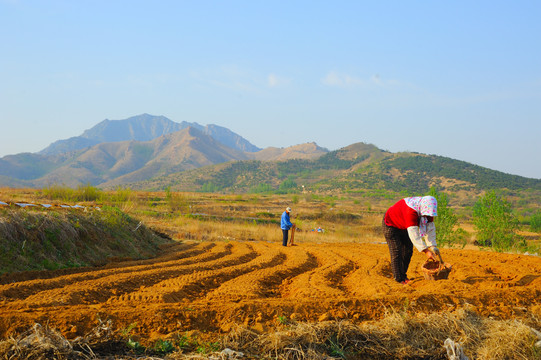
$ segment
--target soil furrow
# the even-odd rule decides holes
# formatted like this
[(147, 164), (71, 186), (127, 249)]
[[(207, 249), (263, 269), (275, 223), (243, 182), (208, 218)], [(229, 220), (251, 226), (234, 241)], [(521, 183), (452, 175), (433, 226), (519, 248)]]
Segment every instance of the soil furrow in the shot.
[(341, 279), (344, 275), (353, 269), (353, 263), (336, 254), (328, 248), (322, 249), (315, 247), (310, 247), (309, 250), (318, 262), (318, 266), (312, 270), (298, 276), (292, 280), (287, 291), (283, 287), (282, 291), (287, 292), (288, 296), (308, 298), (316, 298), (320, 297), (333, 298), (340, 298), (346, 295), (342, 288)]
[(355, 322), (382, 318), (386, 312), (397, 311), (413, 314), (435, 311), (469, 309), (482, 315), (509, 319), (541, 316), (541, 257), (455, 249), (442, 249), (443, 258), (453, 266), (449, 279), (436, 281), (425, 280), (421, 268), (426, 258), (423, 254), (414, 251), (408, 274), (414, 281), (409, 285), (402, 285), (392, 280), (387, 246), (381, 244), (319, 243), (300, 243), (292, 247), (282, 247), (280, 242), (207, 242), (145, 262), (119, 262), (113, 267), (56, 276), (49, 279), (36, 279), (0, 285), (0, 337), (15, 336), (28, 329), (35, 323), (49, 324), (70, 339), (87, 334), (101, 320), (112, 319), (117, 330), (137, 322), (137, 335), (161, 338), (188, 331), (213, 332), (227, 331), (238, 325), (254, 327), (254, 331), (264, 331), (282, 321), (322, 321), (328, 319), (345, 319)]
[[(249, 271), (254, 267), (262, 263), (257, 254), (252, 247), (246, 244), (244, 248), (236, 247), (233, 253), (234, 257), (226, 259), (219, 263), (211, 264), (203, 264), (198, 268), (194, 267), (190, 273), (160, 282), (151, 287), (140, 288), (136, 291), (109, 299), (108, 303), (141, 301), (146, 302), (162, 302), (167, 303), (184, 301), (203, 297), (205, 293), (215, 288), (228, 279), (233, 278), (244, 272)], [(279, 261), (279, 259), (273, 258), (270, 262)]]
[(365, 296), (367, 294), (376, 294), (385, 295), (390, 293), (393, 289), (392, 276), (389, 259), (373, 256), (374, 252), (370, 245), (363, 244), (353, 251), (348, 247), (337, 246), (332, 250), (354, 263), (354, 269), (342, 279), (342, 283), (347, 294), (357, 298)]
[(53, 278), (29, 280), (0, 286), (0, 299), (8, 301), (27, 298), (37, 293), (58, 288), (63, 288), (72, 284), (77, 284), (86, 281), (96, 281), (101, 278), (160, 268), (161, 269), (172, 266), (177, 266), (181, 264), (190, 264), (195, 262), (204, 261), (205, 257), (212, 258), (223, 256), (221, 251), (208, 251), (215, 248), (215, 244), (209, 243), (200, 245), (195, 249), (189, 248), (185, 251), (178, 251), (174, 254), (168, 254), (163, 257), (159, 257), (155, 259), (138, 261), (122, 262), (113, 267), (101, 268), (74, 274), (60, 276)]
[[(201, 273), (195, 278), (193, 278), (183, 284), (179, 289), (163, 294), (163, 302), (177, 302), (181, 300), (192, 299), (202, 299), (210, 293), (214, 293), (215, 289), (220, 288), (231, 281), (231, 279), (236, 279), (254, 271), (258, 269), (274, 266), (281, 263), (286, 259), (278, 252), (269, 250), (268, 248), (257, 248), (258, 256), (247, 263), (238, 265), (223, 269)], [(216, 299), (223, 300), (226, 296), (222, 295)], [(243, 289), (236, 290), (243, 292)]]
[(218, 292), (209, 295), (210, 299), (219, 298), (224, 293), (235, 302), (242, 298), (261, 298), (282, 297), (282, 293), (281, 288), (283, 283), (290, 282), (291, 278), (317, 267), (317, 262), (313, 256), (300, 247), (285, 248), (278, 246), (281, 258), (285, 257), (285, 261), (274, 266), (257, 270), (233, 280), (229, 283), (224, 285)]
[[(42, 291), (30, 296), (22, 301), (28, 306), (51, 306), (85, 304), (93, 304), (107, 301), (110, 297), (128, 293), (140, 288), (151, 286), (165, 279), (193, 272), (194, 268), (206, 266), (222, 267), (224, 262), (232, 255), (232, 248), (238, 245), (218, 243), (211, 250), (212, 255), (202, 254), (190, 259), (189, 263), (185, 264), (180, 261), (177, 266), (174, 262), (167, 262), (167, 266), (163, 268), (154, 265), (148, 269), (143, 267), (136, 271), (117, 273), (96, 279), (72, 283), (63, 287)], [(200, 265), (201, 260), (206, 265)], [(239, 246), (246, 247), (244, 244)]]

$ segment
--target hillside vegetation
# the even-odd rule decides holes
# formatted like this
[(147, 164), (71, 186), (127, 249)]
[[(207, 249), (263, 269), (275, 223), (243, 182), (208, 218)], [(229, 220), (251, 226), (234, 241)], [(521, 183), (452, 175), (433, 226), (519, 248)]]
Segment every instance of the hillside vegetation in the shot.
[(314, 143), (299, 144), (285, 148), (270, 147), (259, 149), (228, 129), (213, 125), (202, 126), (196, 123), (176, 123), (162, 116), (143, 114), (123, 120), (104, 120), (78, 137), (58, 141), (39, 153), (10, 155), (0, 158), (0, 185), (15, 187), (28, 187), (41, 188), (52, 185), (75, 187), (87, 184), (110, 190), (120, 187), (142, 190), (169, 190), (195, 192), (248, 193), (284, 194), (289, 193), (309, 193), (333, 195), (358, 193), (364, 196), (385, 195), (392, 197), (426, 193), (432, 186), (443, 192), (458, 194), (462, 205), (471, 206), (474, 198), (491, 189), (506, 191), (513, 196), (520, 191), (520, 197), (528, 203), (534, 204), (541, 194), (541, 181), (503, 173), (465, 162), (439, 156), (414, 153), (390, 153), (370, 144), (358, 143), (330, 152)]
[[(104, 265), (110, 261), (121, 259), (141, 259), (156, 256), (161, 246), (171, 241), (146, 228), (146, 226), (115, 207), (89, 207), (84, 210), (59, 208), (45, 210), (41, 207), (31, 208), (21, 208), (17, 206), (0, 207), (0, 274), (34, 270), (51, 270)], [(14, 276), (10, 274), (9, 279), (13, 280)]]
[(431, 187), (455, 196), (461, 206), (471, 206), (479, 195), (488, 190), (495, 189), (502, 191), (511, 196), (517, 196), (523, 200), (523, 204), (536, 207), (541, 196), (541, 180), (521, 177), (504, 173), (461, 161), (439, 156), (413, 153), (391, 153), (383, 151), (370, 144), (358, 143), (320, 156), (315, 159), (293, 159), (269, 162), (252, 160), (231, 162), (172, 174), (126, 185), (133, 189), (150, 190), (201, 191), (205, 192), (242, 193), (308, 193), (333, 195), (357, 193), (365, 197), (382, 196), (410, 196), (427, 193)]

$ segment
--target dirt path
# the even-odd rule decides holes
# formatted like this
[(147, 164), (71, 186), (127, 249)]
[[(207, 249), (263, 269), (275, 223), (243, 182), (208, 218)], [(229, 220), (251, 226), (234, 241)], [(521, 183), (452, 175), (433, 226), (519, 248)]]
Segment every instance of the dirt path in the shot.
[(442, 249), (445, 260), (454, 265), (449, 280), (426, 281), (420, 269), (425, 255), (414, 253), (409, 273), (414, 280), (410, 286), (401, 285), (392, 281), (387, 246), (379, 244), (325, 244), (305, 243), (285, 248), (278, 243), (229, 241), (188, 243), (171, 248), (167, 254), (157, 259), (116, 263), (104, 268), (75, 270), (70, 274), (59, 275), (38, 273), (11, 278), (14, 282), (0, 285), (0, 337), (4, 338), (28, 330), (36, 321), (57, 328), (68, 338), (84, 335), (101, 320), (112, 319), (117, 329), (135, 325), (134, 332), (149, 339), (163, 337), (172, 332), (194, 330), (210, 333), (226, 332), (235, 324), (244, 324), (258, 331), (266, 331), (281, 318), (292, 318), (298, 321), (312, 321), (347, 318), (356, 321), (379, 319), (392, 309), (410, 312), (452, 310), (466, 305), (475, 307), (480, 314), (506, 318), (521, 317), (527, 310), (541, 314), (541, 257), (492, 253), (479, 251)]

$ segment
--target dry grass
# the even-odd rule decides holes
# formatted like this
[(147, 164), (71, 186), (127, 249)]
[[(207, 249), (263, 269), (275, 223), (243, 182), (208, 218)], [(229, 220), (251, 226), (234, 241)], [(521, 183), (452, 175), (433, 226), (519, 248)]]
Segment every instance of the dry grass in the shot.
[(347, 321), (317, 323), (313, 324), (301, 323), (292, 324), (274, 333), (259, 335), (248, 329), (239, 327), (226, 336), (223, 341), (224, 347), (229, 347), (268, 358), (281, 359), (328, 359), (329, 355), (336, 358), (359, 359), (447, 359), (444, 343), (448, 338), (459, 344), (470, 359), (498, 360), (503, 359), (541, 359), (541, 346), (537, 343), (541, 338), (532, 328), (541, 328), (541, 321), (533, 316), (528, 324), (515, 320), (501, 320), (482, 318), (473, 312), (462, 309), (452, 313), (417, 314), (417, 316), (395, 313), (390, 314), (381, 321), (355, 325)]
[(103, 265), (112, 257), (146, 258), (156, 256), (160, 251), (160, 245), (170, 241), (158, 236), (145, 226), (139, 226), (139, 221), (126, 215), (114, 208), (85, 211), (78, 209), (47, 210), (41, 209), (23, 209), (16, 207), (0, 208), (0, 268), (0, 274), (7, 278), (6, 274), (31, 270), (53, 270), (74, 267)]
[[(306, 241), (327, 242), (371, 242), (380, 241), (381, 212), (368, 212), (361, 206), (354, 204), (353, 200), (337, 203), (332, 209), (324, 200), (300, 200), (294, 204), (287, 196), (276, 196), (270, 197), (250, 195), (241, 196), (237, 195), (191, 194), (182, 194), (184, 205), (180, 211), (172, 211), (163, 193), (154, 193), (148, 196), (155, 201), (139, 200), (139, 205), (132, 212), (134, 216), (140, 218), (156, 227), (166, 230), (176, 239), (197, 239), (201, 240), (218, 239), (232, 239), (254, 241), (281, 241), (281, 233), (279, 227), (280, 216), (287, 205), (293, 208), (292, 220), (297, 226), (296, 238), (298, 242)], [(319, 227), (324, 228), (324, 234), (312, 231)]]
[(486, 319), (464, 308), (451, 313), (421, 314), (414, 316), (393, 312), (380, 321), (354, 325), (346, 320), (329, 322), (279, 324), (275, 330), (264, 334), (258, 334), (247, 328), (238, 326), (220, 340), (220, 351), (209, 353), (198, 351), (188, 352), (178, 349), (168, 354), (158, 354), (148, 349), (136, 353), (127, 346), (127, 339), (120, 335), (120, 331), (113, 332), (111, 323), (103, 323), (84, 337), (70, 341), (54, 330), (37, 324), (25, 334), (0, 342), (0, 356), (5, 359), (103, 359), (99, 352), (108, 349), (117, 355), (106, 358), (127, 359), (270, 359), (297, 360), (339, 359), (448, 359), (445, 343), (452, 340), (469, 359), (497, 360), (506, 359), (541, 359), (541, 333), (531, 328), (541, 328), (541, 320), (533, 316), (525, 321)]
[(82, 352), (74, 350), (72, 343), (65, 338), (57, 331), (48, 327), (44, 327), (39, 324), (35, 324), (32, 329), (23, 334), (17, 338), (13, 338), (0, 342), (0, 353), (4, 359), (34, 359), (39, 360), (44, 359), (93, 359)]

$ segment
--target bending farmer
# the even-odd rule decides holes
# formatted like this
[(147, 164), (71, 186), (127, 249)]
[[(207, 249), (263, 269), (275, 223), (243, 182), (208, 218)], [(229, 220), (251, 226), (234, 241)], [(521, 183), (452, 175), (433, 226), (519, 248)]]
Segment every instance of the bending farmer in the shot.
[[(394, 278), (398, 282), (406, 284), (410, 281), (407, 277), (407, 272), (413, 252), (413, 245), (419, 251), (425, 253), (427, 257), (436, 260), (435, 255), (439, 255), (439, 250), (436, 241), (436, 231), (434, 222), (434, 218), (437, 214), (437, 200), (432, 196), (425, 196), (421, 197), (411, 197), (400, 200), (388, 209), (384, 216), (382, 224), (384, 234), (389, 248), (391, 260), (391, 266)], [(426, 236), (426, 244), (423, 237)]]
[(288, 231), (293, 227), (295, 227), (295, 224), (291, 223), (290, 218), (291, 208), (287, 207), (281, 217), (281, 227), (283, 235), (283, 246), (287, 246), (288, 244)]

